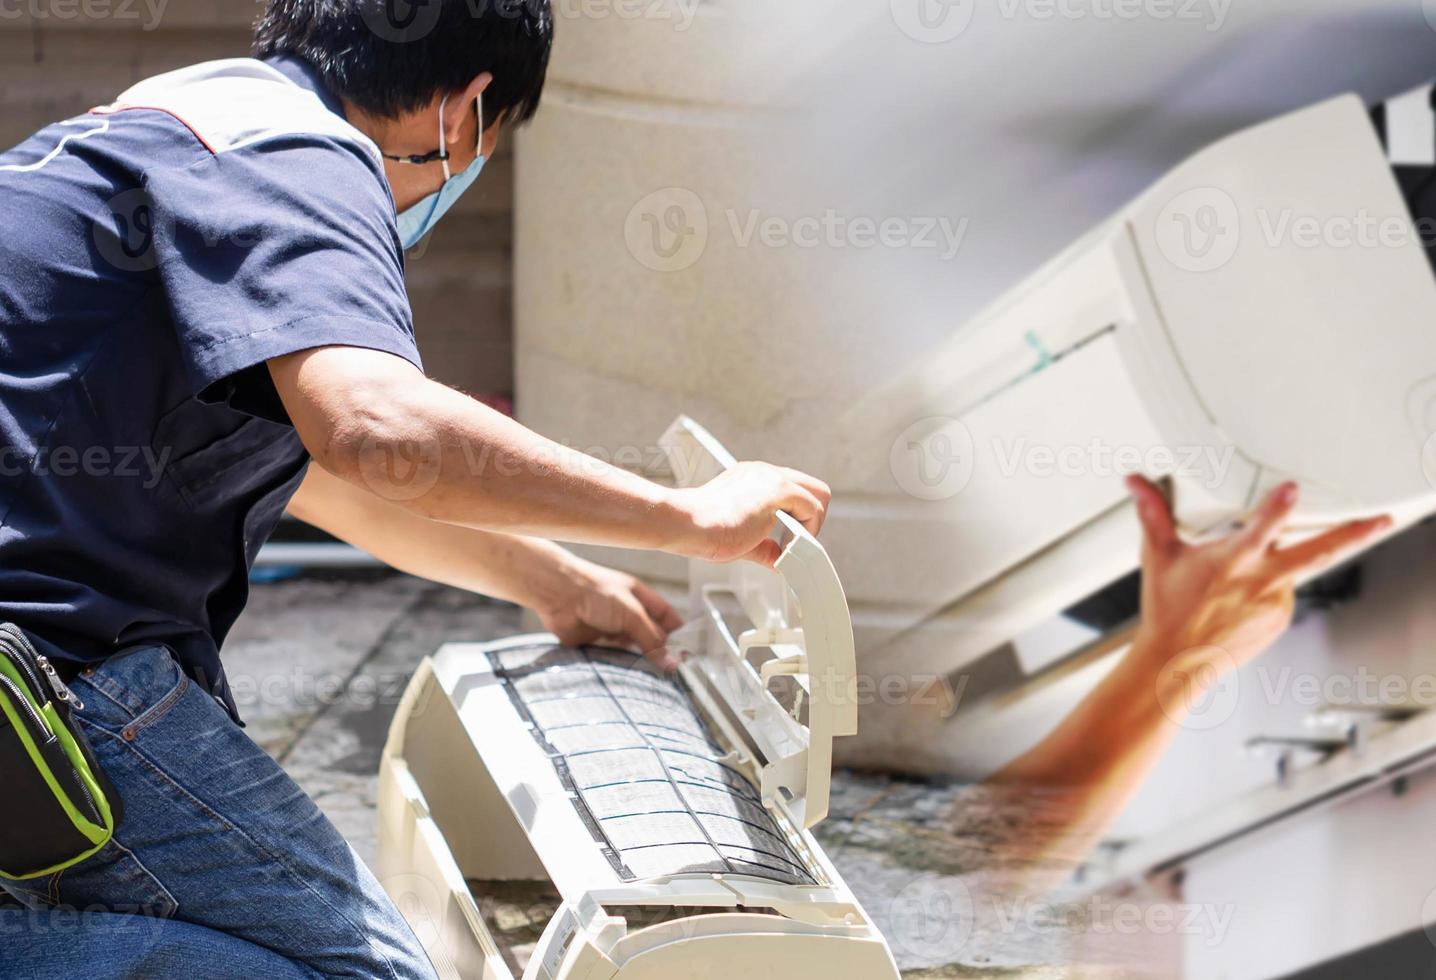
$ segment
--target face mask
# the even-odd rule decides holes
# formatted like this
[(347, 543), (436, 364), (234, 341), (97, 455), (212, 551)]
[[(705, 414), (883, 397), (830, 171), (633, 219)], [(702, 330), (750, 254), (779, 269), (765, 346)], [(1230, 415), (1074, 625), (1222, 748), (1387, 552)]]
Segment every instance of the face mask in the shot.
[[(485, 161), (481, 151), (483, 131), (481, 102), (478, 118), (478, 136), (475, 161), (457, 175), (451, 174), (447, 154), (441, 158), (445, 179), (441, 188), (398, 214), (397, 225), (403, 249), (411, 248), (430, 231), (473, 183), (482, 169)], [(445, 147), (443, 124), (443, 112), (447, 99), (446, 95), (439, 109), (439, 140), (441, 148)]]

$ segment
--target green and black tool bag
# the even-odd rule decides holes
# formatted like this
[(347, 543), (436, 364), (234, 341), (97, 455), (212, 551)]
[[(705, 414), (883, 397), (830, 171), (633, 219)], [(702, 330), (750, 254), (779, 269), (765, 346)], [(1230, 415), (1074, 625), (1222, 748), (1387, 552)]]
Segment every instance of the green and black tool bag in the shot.
[(121, 817), (120, 799), (95, 759), (88, 741), (72, 717), (72, 710), (82, 707), (45, 657), (40, 655), (19, 628), (0, 622), (0, 788), (0, 877), (16, 880), (34, 878), (60, 871), (90, 856), (109, 841)]

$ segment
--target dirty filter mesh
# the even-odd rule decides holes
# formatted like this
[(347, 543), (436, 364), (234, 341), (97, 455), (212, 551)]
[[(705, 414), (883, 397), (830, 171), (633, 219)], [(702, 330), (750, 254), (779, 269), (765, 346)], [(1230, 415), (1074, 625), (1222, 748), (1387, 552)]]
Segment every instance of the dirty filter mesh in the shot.
[(641, 656), (600, 647), (570, 648), (546, 644), (503, 649), (488, 654), (495, 672), (569, 790), (582, 817), (618, 873), (628, 881), (688, 873), (740, 874), (791, 884), (817, 884), (744, 775), (721, 761), (724, 754), (708, 731), (681, 684), (648, 670)]

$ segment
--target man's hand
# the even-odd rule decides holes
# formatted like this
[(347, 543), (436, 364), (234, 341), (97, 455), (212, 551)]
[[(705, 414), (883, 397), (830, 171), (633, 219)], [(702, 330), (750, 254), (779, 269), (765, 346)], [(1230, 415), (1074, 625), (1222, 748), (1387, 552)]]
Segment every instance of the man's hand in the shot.
[(772, 567), (781, 553), (780, 546), (769, 537), (777, 523), (778, 511), (788, 512), (816, 537), (821, 529), (831, 497), (831, 490), (824, 482), (795, 470), (756, 462), (741, 462), (700, 487), (675, 491), (676, 505), (687, 527), (670, 549), (678, 554), (719, 562), (746, 559)]
[(533, 609), (566, 644), (582, 644), (606, 637), (644, 650), (659, 666), (668, 667), (663, 649), (668, 633), (682, 624), (681, 617), (660, 596), (630, 576), (594, 565), (550, 541), (436, 523), (365, 491), (319, 467), (311, 467), (290, 505), (290, 513), (368, 552), (393, 567), (435, 581), (509, 601)]
[(1277, 487), (1249, 517), (1242, 529), (1223, 539), (1199, 545), (1184, 543), (1178, 536), (1169, 506), (1155, 486), (1135, 475), (1126, 482), (1135, 499), (1143, 529), (1141, 623), (1133, 649), (1154, 651), (1173, 671), (1189, 677), (1215, 677), (1254, 659), (1274, 642), (1291, 622), (1296, 581), (1331, 568), (1391, 525), (1389, 516), (1350, 523), (1284, 549), (1275, 544), (1299, 498), (1295, 483)]
[(668, 635), (683, 624), (682, 618), (672, 606), (652, 589), (632, 576), (565, 553), (566, 557), (549, 584), (541, 588), (542, 599), (534, 603), (534, 609), (546, 627), (566, 645), (581, 645), (605, 640), (640, 649), (654, 664), (666, 671), (677, 670), (678, 660), (664, 648)]

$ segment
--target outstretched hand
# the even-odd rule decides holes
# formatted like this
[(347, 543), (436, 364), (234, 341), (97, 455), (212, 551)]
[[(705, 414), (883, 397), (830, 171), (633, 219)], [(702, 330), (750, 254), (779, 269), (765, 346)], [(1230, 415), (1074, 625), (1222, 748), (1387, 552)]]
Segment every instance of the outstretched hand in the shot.
[(1354, 522), (1284, 548), (1277, 543), (1299, 499), (1296, 485), (1287, 483), (1275, 489), (1234, 534), (1197, 545), (1180, 539), (1167, 501), (1151, 482), (1135, 476), (1127, 480), (1143, 525), (1141, 621), (1130, 650), (1068, 716), (1034, 747), (988, 778), (988, 786), (1019, 787), (1025, 807), (1031, 804), (1033, 787), (1047, 791), (1060, 809), (1046, 824), (1022, 827), (1022, 839), (1032, 843), (1015, 876), (1028, 879), (1014, 884), (1011, 871), (1004, 876), (1003, 887), (1045, 890), (1054, 886), (1103, 839), (1180, 731), (1186, 713), (1201, 703), (1200, 695), (1224, 675), (1258, 656), (1285, 631), (1292, 617), (1297, 582), (1337, 564), (1392, 525), (1386, 516)]
[(1189, 544), (1179, 538), (1170, 508), (1159, 490), (1146, 479), (1132, 475), (1126, 482), (1136, 502), (1143, 531), (1141, 619), (1137, 644), (1163, 651), (1165, 658), (1178, 660), (1187, 668), (1210, 666), (1227, 669), (1247, 663), (1268, 648), (1291, 624), (1296, 582), (1333, 567), (1392, 525), (1386, 516), (1353, 522), (1285, 548), (1276, 545), (1299, 498), (1297, 485), (1288, 482), (1274, 489), (1237, 532), (1209, 543)]

